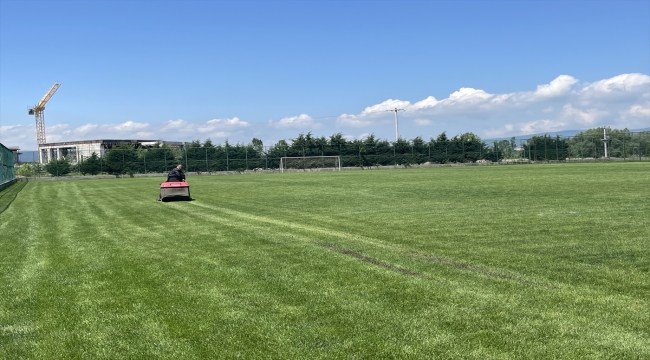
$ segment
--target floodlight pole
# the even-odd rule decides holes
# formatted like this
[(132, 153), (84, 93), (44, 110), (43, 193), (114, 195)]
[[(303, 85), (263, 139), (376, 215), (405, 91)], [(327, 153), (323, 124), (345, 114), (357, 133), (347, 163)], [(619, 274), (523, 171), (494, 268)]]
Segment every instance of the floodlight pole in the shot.
[(398, 114), (397, 116), (398, 111), (404, 111), (404, 109), (401, 109), (395, 108), (392, 110), (385, 110), (387, 111), (394, 112), (395, 114), (395, 121), (396, 137), (396, 141), (400, 140), (399, 139), (398, 124)]

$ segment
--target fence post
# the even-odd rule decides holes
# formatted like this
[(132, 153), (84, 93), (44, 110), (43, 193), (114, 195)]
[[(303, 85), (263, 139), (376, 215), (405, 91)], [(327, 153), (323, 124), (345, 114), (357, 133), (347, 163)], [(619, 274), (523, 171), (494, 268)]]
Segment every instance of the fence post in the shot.
[(359, 143), (358, 148), (358, 159), (360, 166), (361, 164), (361, 147)]
[(144, 167), (144, 171), (145, 175), (147, 173), (146, 166), (146, 152), (147, 151), (143, 152), (143, 157)]
[(592, 143), (594, 147), (594, 160), (598, 159), (597, 158), (597, 150), (594, 138), (592, 135)]

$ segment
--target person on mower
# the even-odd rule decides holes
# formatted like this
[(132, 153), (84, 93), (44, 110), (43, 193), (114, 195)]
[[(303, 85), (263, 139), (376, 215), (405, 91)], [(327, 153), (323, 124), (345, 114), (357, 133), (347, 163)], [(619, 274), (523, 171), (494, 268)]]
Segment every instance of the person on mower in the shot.
[(178, 164), (175, 168), (170, 171), (167, 178), (167, 182), (185, 182), (185, 175), (182, 170), (182, 165)]

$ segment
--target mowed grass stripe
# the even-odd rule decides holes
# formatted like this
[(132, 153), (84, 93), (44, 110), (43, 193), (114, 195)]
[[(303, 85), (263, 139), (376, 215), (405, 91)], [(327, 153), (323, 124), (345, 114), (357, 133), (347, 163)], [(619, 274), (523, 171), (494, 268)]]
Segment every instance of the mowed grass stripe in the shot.
[[(290, 290), (292, 289), (286, 289), (288, 294), (293, 294), (289, 297), (294, 298), (298, 295), (295, 290), (296, 289)], [(268, 289), (273, 293), (277, 292), (278, 289), (275, 287), (279, 284), (275, 284), (275, 285)], [(161, 206), (166, 206), (170, 207), (176, 205), (181, 206), (181, 204), (158, 204)], [(113, 203), (112, 205), (109, 201), (105, 206), (109, 209), (113, 208)], [(206, 221), (205, 226), (211, 227), (214, 227), (214, 224)], [(275, 308), (273, 307), (275, 306), (269, 306), (266, 310)], [(130, 225), (129, 225), (125, 227), (127, 230), (132, 226)], [(251, 334), (257, 333), (257, 331), (252, 331), (251, 329)], [(267, 276), (269, 275), (265, 276), (269, 281), (271, 279)], [(240, 286), (245, 285), (243, 284), (234, 284)], [(265, 294), (265, 292), (261, 292), (261, 296)], [(183, 252), (183, 249), (179, 249), (179, 251)], [(196, 260), (192, 262), (196, 265)], [(234, 277), (238, 274), (234, 273), (233, 275)], [(291, 306), (290, 308), (295, 308), (295, 306)], [(347, 319), (345, 319), (349, 322), (351, 320)], [(271, 266), (275, 265), (275, 261), (272, 265)], [(233, 286), (234, 289), (238, 286)], [(241, 266), (238, 268), (241, 270)], [(283, 308), (287, 306), (281, 306)], [(249, 284), (252, 285), (256, 285), (254, 284)], [(194, 217), (196, 218), (196, 214)], [(196, 230), (198, 229), (193, 229)], [(255, 300), (258, 301), (260, 300)]]
[[(203, 205), (199, 203), (193, 203), (193, 205), (201, 206), (228, 214), (253, 220), (253, 222), (268, 222), (283, 227), (287, 227), (297, 230), (305, 230), (308, 232), (314, 232), (348, 239), (352, 236), (348, 234), (311, 227), (276, 221), (272, 221), (264, 218), (256, 217), (222, 208)], [(616, 297), (603, 297), (601, 293), (587, 289), (568, 289), (567, 294), (559, 296), (567, 301), (567, 296), (573, 299), (576, 303), (587, 302), (606, 308), (610, 307), (615, 301)], [(506, 276), (511, 278), (512, 274), (495, 272), (495, 270), (482, 268), (466, 263), (456, 263), (448, 264), (450, 260), (437, 258), (434, 261), (446, 263), (452, 267), (464, 269), (469, 268), (477, 273), (490, 272), (494, 272), (486, 275), (501, 278)], [(301, 238), (296, 235), (296, 231), (292, 231), (290, 240), (296, 240), (308, 242), (314, 242), (315, 236), (306, 236)], [(620, 331), (620, 337), (638, 344), (644, 341), (637, 339), (628, 332), (624, 331)], [(516, 281), (529, 285), (540, 285), (544, 288), (552, 287), (557, 289), (557, 286), (542, 284), (519, 278), (515, 278)], [(239, 225), (230, 225), (244, 228), (251, 227), (251, 225), (242, 221), (231, 222), (232, 220), (225, 218), (222, 220), (224, 224), (241, 224)], [(578, 307), (574, 315), (581, 318), (581, 311)], [(389, 246), (383, 246), (389, 248), (389, 250), (402, 250), (397, 248)], [(615, 329), (616, 327), (610, 324), (600, 326), (605, 326)], [(620, 308), (616, 311), (626, 312), (626, 308)], [(423, 254), (412, 254), (421, 259)], [(424, 255), (424, 260), (430, 260), (430, 256)], [(485, 293), (488, 289), (482, 288), (480, 292)], [(212, 217), (216, 219), (215, 215), (209, 215), (208, 218)], [(370, 241), (368, 242), (374, 245), (375, 241)], [(184, 205), (179, 205), (179, 207), (187, 207)], [(611, 307), (610, 311), (615, 310)], [(352, 237), (355, 239), (359, 237)]]
[[(132, 298), (131, 307), (123, 310), (129, 315), (127, 319), (130, 330), (128, 334), (113, 334), (132, 346), (127, 353), (159, 357), (186, 358), (195, 353), (194, 344), (178, 335), (175, 328), (179, 322), (174, 318), (178, 317), (186, 320), (193, 315), (180, 305), (178, 311), (174, 310), (174, 303), (179, 300), (187, 305), (192, 303), (194, 297), (192, 291), (179, 291), (170, 287), (170, 280), (174, 279), (173, 271), (183, 272), (182, 264), (191, 258), (178, 247), (180, 238), (174, 233), (176, 226), (164, 226), (151, 221), (153, 215), (160, 220), (172, 215), (170, 211), (163, 209), (149, 209), (143, 218), (137, 213), (124, 214), (116, 210), (124, 200), (138, 198), (137, 194), (128, 192), (128, 189), (122, 189), (123, 198), (115, 196), (104, 188), (95, 189), (103, 200), (94, 204), (95, 209), (94, 213), (98, 214), (110, 233), (109, 241), (113, 248), (114, 255), (111, 267), (122, 270), (115, 275), (125, 279), (120, 289), (120, 296), (126, 299)], [(129, 338), (146, 339), (134, 346)], [(215, 309), (207, 304), (198, 313)], [(146, 200), (150, 206), (157, 204), (150, 199)], [(122, 327), (116, 327), (115, 332), (119, 332)], [(140, 226), (139, 223), (154, 226)], [(190, 260), (189, 265), (194, 265)]]
[[(365, 255), (349, 249), (343, 249), (336, 245), (320, 242), (320, 240), (343, 240), (344, 244), (358, 249), (360, 243), (386, 251), (392, 255), (405, 255), (412, 258), (430, 261), (457, 269), (470, 271), (480, 275), (501, 279), (512, 280), (524, 284), (542, 287), (548, 289), (555, 289), (560, 286), (546, 283), (542, 280), (528, 280), (522, 275), (498, 269), (492, 269), (475, 264), (464, 263), (432, 254), (424, 254), (415, 252), (403, 246), (399, 246), (356, 234), (347, 233), (322, 227), (310, 226), (303, 224), (277, 220), (267, 217), (261, 217), (220, 207), (206, 205), (199, 202), (191, 204), (202, 207), (238, 218), (245, 221), (234, 221), (230, 218), (225, 218), (220, 222), (226, 226), (239, 226), (236, 224), (243, 224), (238, 228), (251, 229), (258, 223), (270, 224), (279, 227), (279, 232), (292, 234), (290, 238), (318, 245), (329, 244), (324, 248), (341, 249), (340, 253), (356, 254), (355, 258), (360, 259)], [(408, 273), (407, 269), (401, 265), (393, 265), (404, 270), (397, 272)], [(260, 232), (269, 231), (269, 227), (257, 227)], [(220, 221), (214, 216), (209, 216), (208, 221)], [(296, 232), (307, 234), (307, 236), (297, 237)], [(383, 260), (376, 259), (376, 261), (365, 261), (376, 264)], [(428, 278), (433, 279), (437, 275), (430, 273)], [(387, 268), (389, 266), (381, 266)]]
[[(88, 280), (82, 303), (89, 318), (100, 316), (87, 324), (93, 326), (87, 330), (87, 334), (100, 337), (91, 342), (102, 344), (101, 348), (106, 349), (114, 339), (122, 339), (121, 346), (123, 351), (134, 355), (145, 356), (169, 356), (182, 357), (188, 353), (188, 346), (167, 333), (166, 326), (153, 316), (156, 307), (141, 301), (149, 295), (153, 298), (160, 296), (160, 291), (153, 294), (150, 287), (152, 276), (141, 267), (136, 267), (143, 259), (134, 257), (119, 240), (127, 240), (126, 244), (132, 242), (133, 237), (124, 238), (114, 227), (124, 224), (120, 218), (107, 211), (108, 199), (99, 203), (88, 203), (85, 196), (79, 196), (84, 200), (83, 204), (87, 211), (97, 232), (88, 243), (92, 248), (83, 251), (92, 251), (96, 256), (88, 267), (84, 268)], [(114, 308), (115, 298), (124, 300), (132, 298), (127, 307)], [(118, 288), (111, 286), (111, 278), (122, 278)], [(115, 326), (108, 327), (104, 325), (107, 317), (112, 318)], [(126, 339), (130, 337), (142, 339), (140, 343), (134, 344)], [(97, 275), (103, 279), (97, 283)], [(80, 190), (80, 186), (75, 186), (76, 192)], [(99, 353), (93, 356), (108, 355)], [(143, 279), (147, 286), (142, 286)], [(124, 329), (129, 329), (125, 334)]]
[[(649, 355), (648, 304), (643, 238), (648, 229), (639, 225), (648, 220), (643, 211), (647, 178), (641, 167), (609, 165), (590, 168), (569, 166), (562, 168), (508, 167), (508, 177), (518, 179), (536, 175), (547, 180), (558, 174), (565, 179), (561, 198), (552, 198), (552, 186), (541, 184), (539, 197), (550, 200), (540, 205), (524, 193), (498, 184), (506, 176), (497, 169), (464, 169), (460, 171), (402, 171), (362, 173), (197, 177), (191, 179), (195, 203), (156, 203), (158, 179), (127, 179), (39, 183), (31, 203), (22, 194), (5, 214), (0, 214), (0, 266), (6, 276), (0, 276), (0, 310), (18, 293), (27, 301), (11, 302), (11, 311), (0, 311), (1, 356), (47, 358), (48, 350), (60, 357), (118, 358), (123, 357), (199, 358), (218, 357), (333, 358), (340, 357), (393, 358), (637, 358)], [(417, 258), (427, 253), (463, 264), (482, 264), (485, 269), (523, 275), (527, 279), (548, 279), (562, 288), (552, 291)], [(612, 195), (612, 212), (595, 209), (598, 196), (578, 187), (577, 180), (587, 176), (589, 184), (597, 184), (596, 173), (610, 185), (631, 184)], [(485, 194), (474, 207), (464, 204), (433, 212), (442, 218), (433, 228), (423, 224), (432, 211), (415, 211), (454, 199), (453, 182), (470, 195)], [(359, 260), (363, 255), (414, 271), (433, 274), (443, 281), (432, 281), (397, 273)], [(409, 195), (407, 188), (416, 194), (428, 188), (432, 176), (438, 180), (441, 196), (435, 199)], [(505, 224), (487, 222), (491, 196), (502, 213), (492, 215), (497, 221), (510, 220), (523, 226), (513, 229)], [(332, 192), (332, 204), (305, 207), (314, 189), (323, 196)], [(66, 233), (50, 240), (46, 231), (28, 225), (30, 217), (46, 219), (49, 231)], [(508, 216), (499, 188), (516, 202), (516, 216)], [(316, 246), (315, 242), (328, 243), (359, 254), (358, 258)], [(474, 176), (497, 185), (473, 188), (468, 178)], [(36, 269), (20, 283), (13, 277), (29, 267)], [(362, 210), (357, 202), (345, 200), (358, 195), (365, 200)], [(545, 213), (531, 222), (516, 222), (538, 213)], [(49, 289), (46, 279), (54, 280), (61, 289)], [(291, 186), (292, 195), (277, 195), (285, 187)], [(68, 312), (68, 317), (50, 315), (50, 311)], [(77, 209), (56, 212), (59, 204)], [(469, 224), (459, 233), (453, 231), (457, 224)], [(51, 214), (31, 211), (39, 205)], [(74, 305), (57, 306), (57, 299)], [(31, 285), (31, 293), (17, 287)], [(373, 202), (372, 191), (382, 193)], [(512, 239), (531, 235), (523, 242)], [(35, 260), (40, 267), (24, 264)], [(384, 228), (376, 227), (383, 216)], [(573, 236), (557, 237), (574, 230)], [(572, 271), (568, 277), (557, 271)], [(463, 243), (462, 236), (474, 237)], [(401, 196), (409, 201), (395, 202)], [(454, 249), (469, 244), (472, 248)]]
[[(37, 212), (23, 213), (19, 207), (24, 204), (29, 208), (35, 208), (39, 198), (32, 184), (28, 184), (25, 192), (21, 195), (19, 203), (0, 214), (0, 232), (2, 236), (0, 244), (0, 275), (3, 283), (0, 289), (0, 340), (0, 357), (7, 358), (15, 358), (27, 356), (26, 349), (32, 346), (31, 342), (42, 329), (42, 325), (34, 312), (37, 294), (39, 290), (36, 282), (46, 264), (42, 248), (39, 243), (37, 230), (42, 225), (37, 219)], [(16, 227), (16, 223), (24, 224), (24, 228)], [(21, 232), (20, 236), (13, 235), (17, 232)]]

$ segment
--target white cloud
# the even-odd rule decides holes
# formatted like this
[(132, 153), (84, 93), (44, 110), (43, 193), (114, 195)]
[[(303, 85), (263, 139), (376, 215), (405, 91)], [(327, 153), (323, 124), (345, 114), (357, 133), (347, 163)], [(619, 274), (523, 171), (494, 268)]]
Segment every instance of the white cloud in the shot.
[(150, 124), (142, 123), (138, 123), (131, 121), (126, 121), (126, 122), (119, 124), (115, 125), (111, 128), (108, 128), (111, 130), (117, 132), (131, 132), (139, 130), (146, 129), (149, 125)]
[(556, 78), (549, 83), (550, 84), (538, 85), (536, 90), (533, 94), (533, 98), (545, 98), (559, 96), (564, 94), (568, 92), (573, 84), (577, 83), (579, 81), (571, 76), (565, 75), (561, 75)]
[(649, 121), (650, 119), (650, 103), (645, 106), (646, 107), (639, 105), (632, 105), (627, 111), (628, 114), (632, 116), (639, 117), (644, 117), (648, 118)]
[(288, 117), (283, 118), (276, 122), (272, 121), (269, 121), (269, 125), (274, 128), (279, 129), (316, 129), (320, 127), (320, 124), (316, 122), (313, 118), (306, 114), (302, 114), (298, 116)]
[(248, 122), (240, 120), (237, 116), (232, 118), (218, 119), (213, 119), (208, 121), (203, 125), (196, 127), (199, 132), (204, 133), (211, 132), (217, 130), (226, 130), (224, 131), (234, 130), (247, 127), (250, 125)]
[[(186, 141), (209, 138), (248, 142), (254, 136), (265, 141), (294, 138), (298, 131), (318, 129), (325, 136), (350, 128), (357, 129), (361, 136), (373, 132), (380, 138), (392, 139), (394, 135), (394, 114), (391, 110), (396, 108), (406, 110), (398, 113), (400, 124), (400, 133), (408, 137), (423, 136), (435, 136), (443, 131), (452, 134), (470, 131), (483, 136), (504, 137), (549, 131), (583, 129), (600, 126), (626, 127), (632, 129), (650, 126), (650, 76), (643, 74), (623, 74), (585, 84), (568, 75), (560, 75), (546, 84), (533, 86), (527, 91), (503, 93), (490, 93), (488, 89), (461, 87), (444, 98), (429, 96), (417, 101), (391, 98), (373, 105), (360, 104), (358, 113), (348, 113), (338, 116), (335, 121), (325, 120), (320, 122), (306, 114), (286, 117), (276, 121), (253, 123), (236, 118), (218, 118), (201, 122), (194, 122), (181, 119), (169, 120), (159, 123), (150, 123), (134, 120), (113, 124), (49, 124), (46, 129), (47, 142), (101, 139), (106, 138), (129, 139), (160, 139), (174, 141)], [(17, 145), (24, 149), (36, 149), (35, 127), (31, 125), (8, 125), (4, 124), (0, 128), (0, 142), (6, 145)], [(358, 137), (346, 134), (351, 140)]]
[(488, 137), (504, 137), (512, 132), (514, 128), (514, 124), (507, 124), (502, 127), (503, 128), (495, 129), (490, 129), (485, 131), (485, 135)]
[(461, 89), (451, 94), (448, 98), (441, 101), (446, 104), (474, 104), (478, 103), (483, 102), (494, 96), (488, 93), (483, 90), (471, 88), (461, 88)]
[(522, 134), (531, 134), (549, 132), (555, 132), (563, 129), (566, 124), (562, 122), (558, 122), (553, 120), (544, 119), (546, 120), (539, 120), (523, 123), (516, 124)]
[(29, 126), (21, 125), (11, 125), (7, 126), (0, 126), (0, 143), (6, 146), (11, 147), (17, 146), (25, 150), (25, 144), (31, 142), (36, 143), (36, 134), (34, 125)]
[(647, 94), (650, 93), (650, 76), (643, 74), (634, 73), (630, 74), (623, 74), (607, 79), (597, 81), (585, 87), (580, 91), (581, 95), (588, 98), (593, 97), (606, 97), (610, 98), (643, 93)]
[(428, 96), (428, 97), (409, 106), (408, 105), (406, 111), (416, 111), (418, 110), (432, 108), (436, 106), (439, 102), (436, 98), (432, 96)]
[(174, 130), (185, 129), (188, 127), (188, 123), (184, 120), (180, 119), (176, 120), (169, 120), (164, 123), (163, 124), (163, 128), (162, 126), (161, 130)]
[(575, 108), (570, 104), (566, 104), (563, 108), (563, 113), (564, 117), (574, 121), (574, 123), (580, 123), (588, 125), (593, 124), (599, 119), (605, 117), (608, 113), (607, 111), (595, 109), (594, 108), (590, 109), (582, 110)]
[(370, 120), (361, 115), (357, 116), (358, 115), (343, 114), (337, 118), (336, 123), (337, 125), (347, 127), (366, 127), (371, 125), (374, 123)]
[(82, 136), (92, 132), (93, 131), (98, 128), (99, 125), (93, 124), (85, 124), (87, 125), (83, 125), (73, 130), (73, 132), (79, 135), (83, 135)]
[[(407, 110), (399, 117), (411, 118), (414, 126), (423, 126), (432, 125), (453, 127), (461, 123), (472, 128), (464, 130), (485, 134), (516, 135), (523, 131), (527, 133), (534, 132), (555, 131), (613, 124), (621, 126), (638, 126), (643, 118), (647, 118), (650, 105), (645, 107), (638, 104), (647, 102), (650, 97), (650, 76), (642, 74), (624, 74), (587, 84), (580, 85), (577, 79), (569, 75), (560, 75), (547, 84), (537, 85), (535, 90), (496, 94), (480, 89), (465, 87), (451, 93), (447, 98), (439, 99), (431, 96), (413, 103), (405, 100), (391, 99), (366, 107), (359, 114), (342, 114), (336, 121), (337, 126), (364, 128), (390, 124), (393, 114), (385, 111), (398, 107)], [(544, 119), (538, 120), (543, 113)]]
[(405, 101), (394, 99), (389, 99), (378, 104), (366, 107), (362, 112), (361, 115), (365, 116), (382, 114), (386, 112), (390, 111), (396, 108), (399, 109), (404, 109), (410, 106), (410, 101)]

